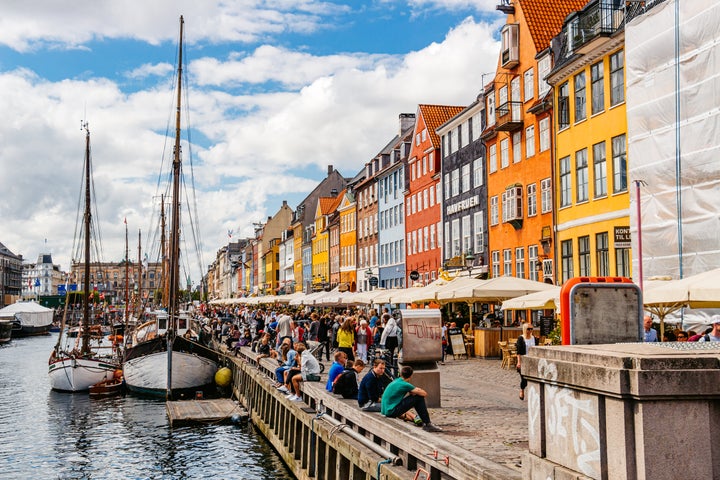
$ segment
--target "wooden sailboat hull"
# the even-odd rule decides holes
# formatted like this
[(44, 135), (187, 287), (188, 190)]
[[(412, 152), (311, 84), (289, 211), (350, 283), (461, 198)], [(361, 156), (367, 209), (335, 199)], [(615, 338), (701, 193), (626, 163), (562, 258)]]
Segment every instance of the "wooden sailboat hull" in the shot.
[(53, 390), (65, 392), (77, 392), (88, 391), (91, 386), (103, 381), (113, 379), (115, 370), (120, 367), (108, 359), (96, 358), (76, 358), (68, 356), (62, 356), (51, 361), (48, 370), (51, 387)]
[[(139, 356), (126, 361), (123, 366), (123, 370), (126, 386), (130, 391), (138, 394), (165, 397), (167, 390), (167, 363), (168, 359), (167, 352), (163, 351)], [(217, 365), (213, 360), (191, 353), (173, 351), (172, 356), (172, 390), (175, 392), (190, 391), (204, 387), (213, 383), (215, 374), (217, 370)]]

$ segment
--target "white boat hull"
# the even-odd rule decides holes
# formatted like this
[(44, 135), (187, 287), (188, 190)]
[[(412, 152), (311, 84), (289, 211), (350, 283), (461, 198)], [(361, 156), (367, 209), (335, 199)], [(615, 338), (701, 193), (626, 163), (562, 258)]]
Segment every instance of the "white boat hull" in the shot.
[(115, 370), (120, 367), (116, 364), (103, 358), (75, 358), (64, 356), (52, 361), (49, 365), (49, 375), (51, 387), (54, 390), (68, 392), (75, 392), (88, 391), (91, 386), (104, 380), (113, 378)]
[[(123, 373), (126, 385), (131, 391), (148, 394), (165, 395), (167, 388), (167, 365), (168, 359), (167, 352), (158, 352), (145, 355), (125, 361), (123, 367)], [(175, 351), (172, 355), (172, 390), (186, 390), (202, 387), (212, 383), (217, 369), (217, 363), (207, 358), (193, 354)]]

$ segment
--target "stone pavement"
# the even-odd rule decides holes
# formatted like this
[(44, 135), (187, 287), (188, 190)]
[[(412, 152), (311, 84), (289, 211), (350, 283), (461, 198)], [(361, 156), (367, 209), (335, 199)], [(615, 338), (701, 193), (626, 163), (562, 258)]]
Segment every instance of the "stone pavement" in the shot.
[(501, 359), (487, 359), (471, 357), (470, 359), (454, 359), (449, 355), (444, 365), (439, 365), (441, 390), (441, 408), (429, 409), (431, 420), (445, 431), (438, 434), (448, 441), (491, 461), (520, 471), (522, 454), (528, 450), (528, 434), (527, 427), (528, 417), (526, 403), (518, 399), (520, 376), (514, 369), (501, 369)]

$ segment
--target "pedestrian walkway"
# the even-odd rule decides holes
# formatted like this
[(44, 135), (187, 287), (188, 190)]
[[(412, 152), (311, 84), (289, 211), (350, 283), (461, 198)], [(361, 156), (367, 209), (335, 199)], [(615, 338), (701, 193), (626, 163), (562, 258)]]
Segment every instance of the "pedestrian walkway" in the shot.
[(528, 450), (527, 413), (526, 403), (518, 398), (520, 378), (516, 371), (501, 368), (501, 360), (475, 358), (456, 360), (449, 356), (444, 365), (439, 365), (441, 390), (441, 408), (429, 409), (432, 422), (444, 429), (442, 433), (437, 434), (449, 442), (498, 464), (520, 471), (522, 454)]

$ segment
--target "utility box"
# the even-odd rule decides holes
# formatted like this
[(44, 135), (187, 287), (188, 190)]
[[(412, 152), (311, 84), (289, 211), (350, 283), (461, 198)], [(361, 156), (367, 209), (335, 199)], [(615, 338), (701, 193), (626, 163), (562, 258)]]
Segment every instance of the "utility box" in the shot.
[(427, 392), (426, 405), (431, 408), (437, 408), (441, 407), (440, 384), (440, 374), (436, 362), (442, 360), (442, 317), (439, 309), (401, 309), (400, 314), (400, 324), (402, 331), (402, 353), (401, 366), (408, 365), (412, 367), (414, 371), (413, 377), (411, 381), (415, 386), (423, 389)]
[(560, 293), (560, 305), (562, 345), (605, 344), (642, 341), (643, 319), (642, 295), (639, 287), (626, 277), (575, 277), (564, 283)]

